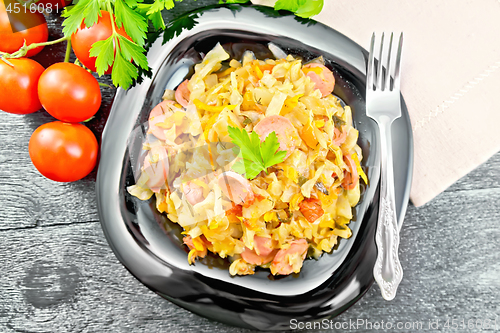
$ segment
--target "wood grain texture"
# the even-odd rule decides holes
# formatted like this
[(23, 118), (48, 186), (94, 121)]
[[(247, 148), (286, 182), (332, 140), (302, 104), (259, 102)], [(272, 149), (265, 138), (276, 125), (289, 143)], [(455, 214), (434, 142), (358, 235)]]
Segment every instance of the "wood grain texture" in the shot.
[[(0, 331), (49, 332), (56, 326), (60, 332), (85, 332), (102, 331), (125, 332), (241, 332), (245, 331), (207, 320), (190, 313), (164, 300), (150, 291), (129, 274), (112, 253), (102, 233), (99, 223), (92, 222), (67, 225), (37, 227), (30, 229), (0, 231), (0, 261), (3, 269), (0, 278)], [(378, 288), (374, 285), (361, 300), (334, 321), (339, 323), (362, 320), (373, 322), (422, 322), (424, 327), (436, 319), (443, 325), (447, 319), (494, 319), (500, 312), (500, 255), (498, 249), (500, 242), (500, 210), (492, 204), (500, 200), (500, 190), (484, 191), (447, 192), (433, 201), (429, 207), (417, 209), (410, 206), (402, 232), (400, 254), (405, 274), (395, 301), (387, 302), (381, 298)], [(371, 332), (363, 326), (355, 332)], [(478, 212), (477, 207), (485, 208)], [(457, 332), (470, 332), (466, 329)]]
[[(30, 162), (27, 143), (35, 128), (54, 119), (43, 111), (31, 115), (22, 116), (0, 113), (0, 332), (251, 332), (201, 318), (157, 296), (134, 278), (117, 260), (107, 243), (98, 222), (95, 195), (95, 171), (81, 181), (67, 184), (53, 182), (42, 177)], [(373, 332), (375, 323), (402, 323), (404, 328), (390, 330), (394, 332), (481, 332), (470, 328), (444, 329), (446, 320), (497, 320), (497, 329), (488, 331), (500, 331), (500, 152), (429, 203), (417, 209), (410, 204), (401, 234), (400, 253), (404, 276), (395, 300), (386, 303), (375, 284), (362, 299), (331, 323), (339, 325), (355, 322), (363, 324), (343, 331)], [(87, 124), (99, 140), (111, 106), (114, 89), (103, 89), (103, 104), (96, 117)], [(65, 46), (60, 44), (45, 49), (37, 58), (44, 66), (63, 58)], [(194, 7), (218, 2), (198, 0), (195, 5), (191, 0), (176, 4), (177, 11), (168, 13), (172, 18)], [(53, 15), (48, 17), (51, 39), (61, 36), (60, 17)], [(440, 324), (438, 329), (429, 328), (429, 321)], [(417, 326), (404, 329), (406, 323)], [(325, 329), (310, 332), (333, 331)]]

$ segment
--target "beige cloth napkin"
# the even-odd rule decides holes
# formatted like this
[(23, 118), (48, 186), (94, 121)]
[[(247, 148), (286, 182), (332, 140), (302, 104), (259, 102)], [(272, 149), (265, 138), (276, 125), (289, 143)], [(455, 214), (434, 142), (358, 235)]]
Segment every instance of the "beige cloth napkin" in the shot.
[[(423, 205), (500, 150), (500, 111), (498, 95), (500, 91), (500, 0), (325, 0), (324, 10), (315, 19), (333, 28), (368, 49), (372, 32), (404, 32), (404, 40), (401, 85), (412, 123), (414, 138), (414, 174), (410, 198), (415, 206)], [(274, 5), (274, 0), (259, 0), (252, 3)]]

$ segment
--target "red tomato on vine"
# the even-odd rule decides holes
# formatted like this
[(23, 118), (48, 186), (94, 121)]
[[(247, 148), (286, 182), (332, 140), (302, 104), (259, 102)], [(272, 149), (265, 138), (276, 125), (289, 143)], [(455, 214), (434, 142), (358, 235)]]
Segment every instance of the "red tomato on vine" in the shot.
[(71, 63), (57, 63), (48, 67), (40, 77), (38, 84), (38, 93), (40, 101), (44, 109), (56, 119), (67, 122), (79, 122), (87, 120), (93, 116), (99, 109), (101, 102), (101, 94), (98, 82), (91, 74), (81, 67)]
[[(96, 73), (96, 57), (90, 57), (89, 52), (95, 42), (107, 39), (112, 35), (113, 31), (110, 13), (102, 10), (98, 22), (89, 28), (82, 23), (81, 27), (71, 36), (71, 40), (74, 53), (81, 63)], [(132, 41), (132, 40), (126, 33), (123, 26), (120, 28), (116, 28), (117, 33)], [(109, 67), (105, 74), (110, 74), (113, 67)]]
[[(28, 45), (35, 43), (42, 43), (48, 41), (48, 30), (47, 23), (43, 14), (36, 12), (33, 13), (20, 6), (18, 2), (0, 0), (0, 52), (13, 53), (23, 46), (24, 42)], [(26, 55), (28, 57), (34, 56), (42, 50), (44, 46), (41, 46), (28, 51)], [(7, 9), (10, 3), (10, 9), (8, 14)]]
[(42, 106), (39, 100), (38, 93), (38, 84), (39, 78), (45, 69), (37, 62), (33, 60), (24, 58), (18, 59), (6, 59), (10, 64), (0, 59), (0, 110), (16, 114), (29, 114), (41, 109)]
[(88, 128), (81, 124), (73, 124), (56, 121), (42, 125), (35, 130), (30, 139), (29, 144), (29, 152), (32, 162), (39, 172), (46, 177), (52, 180), (60, 182), (69, 182), (78, 180), (88, 175), (95, 168), (98, 151), (98, 144), (94, 135)]

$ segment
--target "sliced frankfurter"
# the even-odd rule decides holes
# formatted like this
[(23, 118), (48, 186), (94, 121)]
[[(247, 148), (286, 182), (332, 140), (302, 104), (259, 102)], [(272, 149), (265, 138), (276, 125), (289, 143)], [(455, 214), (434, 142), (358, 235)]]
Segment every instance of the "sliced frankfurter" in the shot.
[(187, 182), (183, 187), (183, 191), (185, 195), (187, 200), (191, 205), (195, 205), (205, 199), (203, 195), (203, 187), (199, 186), (192, 182)]
[(315, 83), (315, 88), (320, 90), (322, 97), (326, 97), (333, 92), (335, 84), (335, 79), (332, 71), (325, 66), (321, 64), (315, 63), (311, 63), (303, 66), (303, 72), (312, 79), (310, 80)]
[(334, 145), (339, 146), (344, 143), (347, 137), (347, 132), (343, 126), (341, 131), (339, 129), (335, 127), (334, 132), (334, 136), (332, 142)]
[(254, 249), (250, 250), (249, 248), (245, 248), (244, 252), (241, 254), (243, 259), (248, 263), (258, 265), (262, 265), (272, 261), (278, 250), (273, 248), (273, 240), (269, 237), (254, 236)]
[(188, 87), (189, 80), (187, 79), (181, 83), (177, 88), (175, 91), (175, 98), (178, 103), (184, 107), (185, 107), (189, 104), (190, 94)]
[(350, 170), (350, 172), (345, 171), (345, 176), (343, 181), (342, 186), (343, 187), (348, 190), (351, 190), (355, 188), (359, 181), (359, 173), (358, 173), (356, 164), (352, 158), (349, 154), (345, 154), (344, 157), (344, 162), (346, 163)]
[(249, 264), (260, 265), (258, 266), (271, 262), (278, 251), (279, 250), (272, 250), (269, 254), (265, 255), (258, 255), (255, 250), (250, 250), (249, 248), (245, 248), (245, 249), (241, 254), (242, 259)]
[(301, 260), (299, 270), (302, 265), (302, 263), (306, 256), (309, 245), (305, 239), (298, 239), (300, 240), (295, 240), (290, 243), (290, 247), (286, 249), (282, 249), (278, 251), (274, 258), (270, 267), (273, 274), (287, 275), (293, 272), (294, 270), (293, 266), (289, 263), (288, 255), (299, 255), (297, 260)]
[(169, 170), (169, 166), (168, 155), (167, 150), (162, 146), (154, 146), (147, 154), (144, 160), (143, 167), (144, 173), (145, 171), (149, 178), (146, 184), (153, 192), (159, 192), (160, 189), (165, 188), (166, 183)]
[(164, 132), (165, 128), (156, 125), (162, 123), (170, 116), (173, 114), (170, 107), (174, 105), (174, 101), (166, 100), (161, 102), (153, 108), (150, 114), (148, 122), (149, 126), (149, 131), (156, 137), (161, 140), (165, 140), (166, 138)]
[(293, 152), (295, 150), (298, 143), (298, 133), (296, 129), (290, 121), (290, 120), (285, 117), (278, 115), (272, 115), (263, 119), (254, 127), (254, 131), (259, 135), (261, 141), (264, 141), (271, 132), (275, 132), (278, 139), (280, 145), (278, 149), (287, 152), (285, 159), (289, 157)]
[(268, 255), (274, 250), (273, 246), (273, 242), (271, 238), (269, 237), (254, 236), (254, 248), (257, 254), (264, 256)]
[(223, 193), (232, 201), (236, 204), (243, 204), (247, 201), (254, 199), (254, 195), (250, 185), (250, 182), (239, 174), (235, 172), (231, 171), (226, 171), (221, 174), (218, 178), (218, 183)]

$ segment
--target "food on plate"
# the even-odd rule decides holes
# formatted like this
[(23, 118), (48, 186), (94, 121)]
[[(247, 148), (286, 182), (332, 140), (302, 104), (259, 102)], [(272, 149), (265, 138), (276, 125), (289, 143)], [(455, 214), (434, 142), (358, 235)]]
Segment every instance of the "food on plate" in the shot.
[(230, 260), (230, 275), (254, 274), (256, 267), (269, 269), (273, 275), (286, 275), (300, 272), (306, 256), (317, 258), (323, 253), (332, 251), (339, 238), (348, 238), (353, 234), (348, 226), (353, 217), (352, 209), (360, 200), (360, 179), (368, 181), (361, 167), (362, 151), (357, 144), (358, 132), (352, 125), (352, 114), (349, 106), (344, 107), (332, 93), (335, 83), (333, 72), (318, 58), (306, 64), (289, 54), (286, 58), (259, 60), (248, 50), (241, 60), (233, 59), (218, 43), (196, 66), (191, 78), (182, 82), (175, 91), (166, 91), (163, 101), (153, 108), (149, 116), (147, 137), (143, 145), (143, 159), (135, 184), (128, 187), (128, 192), (142, 200), (149, 200), (154, 194), (158, 211), (166, 214), (170, 220), (183, 226), (184, 243), (189, 250), (187, 261), (193, 265), (196, 259), (205, 257), (209, 251)]
[(81, 124), (64, 123), (59, 121), (44, 124), (37, 128), (32, 135), (29, 142), (29, 154), (33, 164), (42, 175), (52, 180), (60, 182), (69, 182), (78, 180), (89, 174), (94, 168), (96, 164), (98, 149), (98, 144), (94, 135), (88, 128)]

